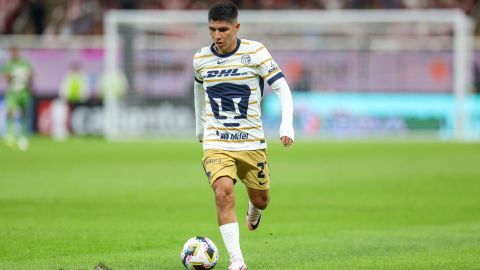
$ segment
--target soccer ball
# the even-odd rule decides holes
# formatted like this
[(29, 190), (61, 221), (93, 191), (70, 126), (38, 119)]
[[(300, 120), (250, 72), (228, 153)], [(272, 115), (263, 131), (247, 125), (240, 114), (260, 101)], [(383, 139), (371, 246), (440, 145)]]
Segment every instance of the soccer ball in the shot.
[(181, 257), (182, 264), (188, 269), (196, 270), (201, 269), (213, 269), (218, 261), (218, 252), (217, 248), (213, 242), (209, 239), (205, 237), (198, 236), (188, 239), (184, 245), (180, 255)]

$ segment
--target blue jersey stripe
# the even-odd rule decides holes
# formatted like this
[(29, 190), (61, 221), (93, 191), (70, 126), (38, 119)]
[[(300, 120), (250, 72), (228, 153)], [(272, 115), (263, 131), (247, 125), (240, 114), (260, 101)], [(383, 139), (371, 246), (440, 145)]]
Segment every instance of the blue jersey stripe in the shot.
[(268, 84), (271, 85), (277, 80), (285, 76), (284, 75), (282, 72), (280, 72), (274, 76), (267, 81)]
[(196, 82), (201, 83), (199, 84), (203, 84), (203, 81), (201, 81), (195, 77), (194, 77)]
[(261, 93), (261, 97), (263, 97), (264, 89), (264, 79), (261, 77), (259, 77), (259, 84)]

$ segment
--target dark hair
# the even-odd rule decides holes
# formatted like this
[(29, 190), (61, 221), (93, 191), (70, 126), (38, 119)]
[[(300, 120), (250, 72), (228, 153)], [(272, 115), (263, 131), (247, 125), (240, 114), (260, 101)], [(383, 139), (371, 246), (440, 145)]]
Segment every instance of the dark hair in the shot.
[(211, 6), (208, 13), (208, 20), (211, 21), (227, 21), (231, 23), (235, 22), (237, 20), (238, 14), (237, 8), (235, 4), (231, 2), (227, 1), (222, 1), (224, 2), (218, 2)]

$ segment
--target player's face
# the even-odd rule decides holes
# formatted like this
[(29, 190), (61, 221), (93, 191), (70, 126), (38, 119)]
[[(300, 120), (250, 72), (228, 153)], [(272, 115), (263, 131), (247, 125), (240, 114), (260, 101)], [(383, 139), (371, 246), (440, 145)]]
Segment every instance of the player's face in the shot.
[(213, 41), (218, 52), (222, 54), (228, 53), (234, 50), (236, 47), (237, 34), (240, 27), (240, 24), (236, 22), (231, 23), (227, 21), (209, 21), (209, 29), (212, 40)]

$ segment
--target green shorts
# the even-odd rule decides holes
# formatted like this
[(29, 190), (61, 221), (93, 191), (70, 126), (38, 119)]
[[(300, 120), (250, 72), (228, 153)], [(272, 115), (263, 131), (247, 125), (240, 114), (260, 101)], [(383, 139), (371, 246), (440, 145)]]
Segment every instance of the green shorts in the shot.
[(7, 110), (16, 110), (20, 109), (25, 110), (29, 107), (31, 100), (31, 95), (29, 91), (27, 90), (23, 90), (19, 91), (7, 91), (5, 98), (6, 98), (6, 104)]

